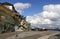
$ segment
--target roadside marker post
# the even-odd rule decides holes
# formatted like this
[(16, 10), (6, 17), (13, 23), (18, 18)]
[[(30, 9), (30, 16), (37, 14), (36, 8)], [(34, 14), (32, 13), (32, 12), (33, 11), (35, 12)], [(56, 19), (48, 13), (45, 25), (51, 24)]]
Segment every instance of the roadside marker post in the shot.
[(18, 26), (15, 26), (15, 30), (16, 38), (17, 39), (18, 35)]

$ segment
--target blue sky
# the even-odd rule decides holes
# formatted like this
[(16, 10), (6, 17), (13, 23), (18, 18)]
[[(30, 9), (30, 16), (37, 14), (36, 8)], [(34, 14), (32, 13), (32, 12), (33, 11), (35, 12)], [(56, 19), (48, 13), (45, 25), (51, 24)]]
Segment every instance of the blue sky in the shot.
[[(51, 24), (47, 26), (49, 27), (46, 28), (56, 28), (54, 27), (58, 28), (56, 27), (60, 28), (60, 0), (0, 0), (0, 2), (8, 2), (16, 6), (14, 7), (17, 8), (17, 11), (21, 11), (22, 8), (23, 13), (22, 11), (22, 15), (26, 16), (26, 20), (30, 22), (31, 24), (31, 26), (36, 26), (36, 25), (40, 27), (45, 27), (48, 25), (46, 24)], [(28, 6), (31, 4), (31, 7)], [(45, 23), (46, 25), (46, 26), (44, 25)], [(26, 3), (27, 3), (27, 4), (26, 5)], [(43, 26), (41, 26), (41, 25), (42, 25)], [(54, 26), (53, 27), (53, 25), (54, 25)]]
[(14, 4), (19, 2), (20, 3), (30, 3), (31, 5), (31, 7), (27, 9), (24, 10), (23, 15), (26, 16), (31, 16), (38, 13), (42, 12), (42, 9), (44, 5), (53, 4), (60, 4), (60, 0), (0, 0), (0, 2), (8, 2)]

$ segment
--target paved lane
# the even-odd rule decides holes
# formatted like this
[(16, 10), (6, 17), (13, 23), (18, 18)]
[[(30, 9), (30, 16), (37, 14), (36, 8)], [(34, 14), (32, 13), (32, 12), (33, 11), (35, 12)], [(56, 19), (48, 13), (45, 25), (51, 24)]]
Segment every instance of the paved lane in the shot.
[(37, 35), (28, 36), (24, 38), (18, 38), (21, 39), (37, 39), (43, 36), (53, 34), (51, 33), (56, 33), (54, 32), (43, 32), (45, 33), (35, 34)]
[(35, 31), (31, 31), (29, 32), (25, 32), (18, 34), (18, 37), (17, 38), (14, 36), (7, 38), (8, 39), (37, 39), (43, 36), (48, 35), (53, 33), (57, 33), (57, 31), (46, 31), (42, 32), (38, 31), (40, 32), (37, 31), (33, 32)]
[[(5, 39), (12, 36), (16, 34), (16, 32), (12, 32), (8, 33), (0, 34), (0, 39)], [(17, 33), (21, 33), (23, 32), (19, 32)]]
[(36, 35), (34, 35), (23, 38), (19, 38), (22, 39), (36, 39), (42, 36), (38, 34)]

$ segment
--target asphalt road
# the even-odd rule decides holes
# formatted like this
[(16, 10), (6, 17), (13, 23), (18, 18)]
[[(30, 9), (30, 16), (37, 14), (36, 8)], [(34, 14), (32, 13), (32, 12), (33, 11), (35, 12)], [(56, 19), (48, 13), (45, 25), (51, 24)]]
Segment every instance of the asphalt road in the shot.
[(23, 38), (19, 38), (22, 39), (37, 39), (43, 36), (48, 35), (53, 33), (57, 33), (55, 32), (51, 32), (53, 31), (49, 32), (43, 32), (39, 34), (34, 35), (25, 37)]
[(0, 39), (35, 39), (39, 38), (43, 36), (47, 35), (58, 32), (59, 31), (43, 31), (45, 32), (41, 31), (43, 32), (37, 31), (31, 31), (27, 32), (18, 32), (18, 37), (16, 38), (16, 33), (15, 32), (11, 33), (0, 34)]
[[(12, 32), (8, 33), (0, 34), (0, 39), (5, 39), (16, 34), (16, 32)], [(18, 34), (20, 33), (22, 32), (18, 32)]]
[(15, 34), (14, 32), (12, 33), (8, 33), (0, 34), (0, 39), (6, 39), (6, 38), (11, 36)]

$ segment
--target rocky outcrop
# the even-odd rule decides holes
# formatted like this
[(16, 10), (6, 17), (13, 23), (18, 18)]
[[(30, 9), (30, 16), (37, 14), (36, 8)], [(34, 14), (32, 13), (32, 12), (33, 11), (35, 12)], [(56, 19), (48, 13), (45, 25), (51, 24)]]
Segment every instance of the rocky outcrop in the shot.
[(28, 28), (27, 26), (28, 24), (25, 19), (25, 17), (19, 14), (15, 9), (13, 5), (7, 2), (3, 3), (0, 3), (0, 29), (1, 31), (0, 32), (11, 32), (15, 31), (15, 26), (18, 26), (18, 30), (20, 27), (23, 27), (24, 30)]

